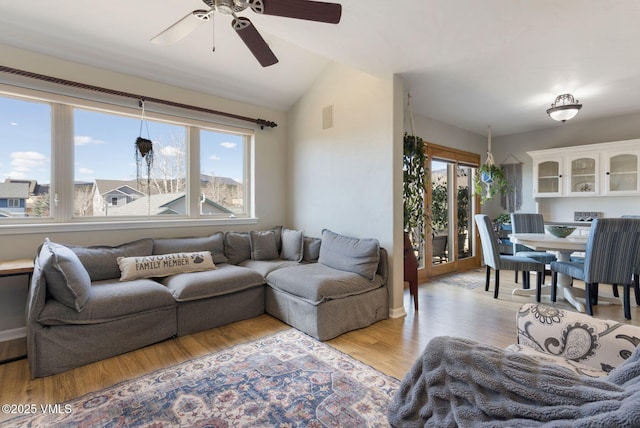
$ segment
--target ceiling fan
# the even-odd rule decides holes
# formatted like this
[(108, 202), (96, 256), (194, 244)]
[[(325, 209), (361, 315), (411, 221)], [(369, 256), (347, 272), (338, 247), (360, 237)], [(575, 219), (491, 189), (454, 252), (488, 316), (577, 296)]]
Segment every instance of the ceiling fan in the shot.
[(152, 44), (169, 45), (183, 38), (193, 31), (203, 22), (213, 20), (213, 12), (233, 16), (232, 27), (262, 66), (266, 67), (277, 63), (278, 59), (249, 19), (245, 17), (241, 17), (236, 14), (250, 7), (254, 13), (327, 23), (338, 24), (341, 18), (341, 4), (330, 3), (307, 0), (201, 0), (210, 8), (206, 10), (197, 9), (193, 11), (151, 39)]

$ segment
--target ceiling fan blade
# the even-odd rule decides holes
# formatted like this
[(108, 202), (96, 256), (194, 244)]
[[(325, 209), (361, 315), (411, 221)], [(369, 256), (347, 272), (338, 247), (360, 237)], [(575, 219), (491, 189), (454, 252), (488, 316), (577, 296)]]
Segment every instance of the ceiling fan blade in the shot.
[(207, 10), (194, 10), (151, 39), (152, 43), (166, 46), (175, 43), (186, 36), (197, 28), (204, 21), (208, 21), (214, 9)]
[(278, 60), (270, 48), (249, 19), (244, 17), (236, 17), (232, 22), (232, 26), (239, 36), (261, 65), (265, 67), (278, 63)]
[(255, 0), (250, 6), (254, 12), (263, 14), (321, 22), (336, 24), (340, 23), (342, 8), (340, 4), (305, 0)]

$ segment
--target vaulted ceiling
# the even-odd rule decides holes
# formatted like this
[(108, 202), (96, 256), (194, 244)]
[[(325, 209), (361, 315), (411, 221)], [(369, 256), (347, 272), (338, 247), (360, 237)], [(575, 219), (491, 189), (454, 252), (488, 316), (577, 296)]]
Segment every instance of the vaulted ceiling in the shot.
[[(238, 14), (250, 18), (280, 61), (275, 65), (263, 69), (231, 27), (231, 17), (216, 13), (213, 25), (205, 23), (171, 47), (149, 43), (152, 37), (193, 10), (208, 8), (201, 0), (122, 0), (100, 1), (74, 0), (2, 1), (0, 17), (0, 43), (98, 67), (285, 111), (303, 94), (332, 60), (385, 79), (399, 74), (412, 97), (413, 112), (483, 135), (490, 123), (495, 136), (560, 126), (544, 113), (558, 94), (570, 92), (585, 105), (574, 122), (640, 112), (640, 56), (637, 45), (640, 40), (640, 2), (633, 0), (335, 0), (342, 5), (342, 21), (337, 25), (256, 14), (248, 9)], [(46, 64), (39, 72), (46, 74)]]

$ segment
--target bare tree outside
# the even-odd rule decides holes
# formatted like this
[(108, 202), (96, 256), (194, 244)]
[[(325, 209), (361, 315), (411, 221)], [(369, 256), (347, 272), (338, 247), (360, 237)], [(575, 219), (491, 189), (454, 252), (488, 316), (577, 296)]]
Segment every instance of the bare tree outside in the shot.
[(151, 179), (151, 186), (150, 193), (158, 193), (162, 194), (183, 192), (185, 188), (186, 165), (185, 160), (186, 152), (184, 135), (180, 135), (173, 133), (168, 136), (167, 143), (154, 142), (154, 161)]

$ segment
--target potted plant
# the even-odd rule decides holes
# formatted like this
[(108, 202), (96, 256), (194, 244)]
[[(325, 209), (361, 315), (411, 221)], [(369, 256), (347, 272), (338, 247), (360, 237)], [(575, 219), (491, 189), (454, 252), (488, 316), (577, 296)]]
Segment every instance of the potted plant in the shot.
[(507, 193), (509, 185), (502, 168), (494, 164), (489, 164), (485, 163), (478, 169), (474, 178), (474, 184), (475, 192), (481, 197), (481, 204), (499, 194)]

